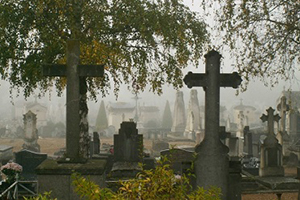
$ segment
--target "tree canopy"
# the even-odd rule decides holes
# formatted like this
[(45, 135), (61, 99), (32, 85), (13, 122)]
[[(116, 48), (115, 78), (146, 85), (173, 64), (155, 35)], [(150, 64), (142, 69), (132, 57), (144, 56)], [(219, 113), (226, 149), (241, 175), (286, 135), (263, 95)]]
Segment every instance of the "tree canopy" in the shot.
[(87, 84), (91, 95), (95, 97), (97, 90), (106, 95), (111, 86), (112, 81), (114, 91), (117, 95), (120, 84), (129, 84), (133, 82), (138, 85), (138, 90), (144, 90), (148, 83), (151, 87), (152, 92), (162, 93), (162, 85), (169, 84), (177, 88), (182, 86), (182, 69), (192, 62), (197, 66), (208, 40), (208, 34), (206, 30), (206, 25), (195, 13), (191, 11), (179, 0), (158, 0), (154, 1), (142, 0), (72, 0), (68, 1), (52, 0), (0, 0), (0, 70), (1, 78), (9, 81), (12, 88), (24, 88), (25, 97), (37, 88), (44, 92), (55, 84), (60, 92), (65, 84), (64, 78), (47, 78), (42, 76), (42, 64), (58, 63), (62, 64), (66, 62), (65, 54), (66, 40), (71, 39), (79, 39), (81, 44), (81, 64), (105, 64), (105, 76), (101, 78), (87, 78)]
[(222, 41), (221, 45), (225, 44), (229, 47), (231, 54), (235, 59), (235, 65), (244, 78), (246, 84), (251, 77), (259, 77), (263, 80), (270, 78), (271, 82), (264, 82), (273, 85), (280, 79), (290, 79), (299, 65), (300, 61), (299, 53), (300, 49), (300, 7), (299, 0), (274, 0), (270, 1), (266, 0), (259, 1), (253, 0), (217, 0), (211, 1), (201, 0), (202, 4), (207, 14), (214, 10), (216, 23), (214, 28), (218, 36), (222, 36)]

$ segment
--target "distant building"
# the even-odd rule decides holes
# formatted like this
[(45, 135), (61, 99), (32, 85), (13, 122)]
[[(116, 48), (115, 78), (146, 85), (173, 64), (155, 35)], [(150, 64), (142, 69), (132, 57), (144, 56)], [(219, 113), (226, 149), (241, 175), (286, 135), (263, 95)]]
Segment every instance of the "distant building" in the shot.
[(135, 114), (135, 106), (129, 103), (125, 102), (109, 102), (107, 106), (108, 116), (108, 125), (110, 126), (114, 126), (117, 131), (120, 127), (120, 124), (124, 121), (129, 121), (129, 120), (134, 118)]
[(29, 111), (34, 112), (32, 113), (36, 114), (37, 120), (37, 128), (42, 127), (40, 126), (45, 126), (47, 123), (47, 107), (42, 105), (35, 100), (35, 102), (28, 103), (25, 105), (25, 109), (26, 113)]
[(233, 109), (233, 122), (237, 124), (240, 124), (241, 118), (241, 114), (243, 115), (244, 121), (244, 126), (251, 126), (251, 124), (255, 124), (259, 120), (259, 116), (260, 117), (256, 111), (256, 108), (252, 107), (254, 106), (244, 105), (242, 101), (241, 101), (239, 105), (235, 106)]
[(160, 125), (160, 117), (159, 108), (155, 106), (142, 106), (140, 107), (139, 108), (139, 122), (144, 126), (142, 127), (149, 128), (158, 128)]

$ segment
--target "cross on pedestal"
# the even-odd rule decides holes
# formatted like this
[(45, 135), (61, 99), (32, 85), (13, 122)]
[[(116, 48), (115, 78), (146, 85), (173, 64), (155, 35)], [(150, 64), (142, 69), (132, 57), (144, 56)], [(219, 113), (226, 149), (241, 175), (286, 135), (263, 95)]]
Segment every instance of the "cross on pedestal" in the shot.
[[(86, 106), (86, 99), (84, 99), (86, 94), (86, 84), (85, 77), (102, 77), (104, 73), (104, 65), (80, 65), (80, 45), (79, 40), (68, 40), (67, 43), (67, 65), (43, 65), (43, 76), (54, 76), (67, 77), (67, 81), (66, 92), (67, 93), (66, 102), (66, 156), (63, 160), (63, 162), (85, 162), (86, 158), (81, 152), (80, 141), (80, 132), (82, 132), (82, 124), (88, 129), (83, 123), (85, 123), (85, 119), (83, 119), (87, 113), (83, 113), (83, 108), (81, 106), (80, 101), (84, 101), (84, 106)], [(83, 147), (85, 148), (89, 151), (88, 147)], [(85, 108), (87, 111), (87, 107)]]
[(274, 111), (276, 111), (272, 108), (270, 106), (268, 110), (267, 108), (267, 113), (268, 113), (267, 115), (263, 114), (260, 118), (263, 122), (268, 122), (268, 134), (271, 135), (275, 135), (274, 130), (274, 121), (278, 122), (280, 120), (280, 116), (278, 114), (274, 115)]
[(227, 199), (227, 194), (229, 166), (228, 149), (220, 140), (219, 129), (220, 94), (220, 87), (230, 87), (237, 88), (242, 81), (240, 76), (235, 72), (231, 74), (220, 74), (220, 61), (221, 55), (215, 50), (209, 52), (205, 55), (206, 61), (206, 74), (200, 74), (189, 72), (184, 79), (185, 84), (190, 88), (197, 86), (204, 87), (205, 93), (205, 135), (204, 139), (196, 148), (197, 157), (195, 163), (195, 171), (197, 179), (197, 185), (203, 187), (208, 188), (213, 185), (221, 188), (223, 196), (222, 197), (223, 200)]

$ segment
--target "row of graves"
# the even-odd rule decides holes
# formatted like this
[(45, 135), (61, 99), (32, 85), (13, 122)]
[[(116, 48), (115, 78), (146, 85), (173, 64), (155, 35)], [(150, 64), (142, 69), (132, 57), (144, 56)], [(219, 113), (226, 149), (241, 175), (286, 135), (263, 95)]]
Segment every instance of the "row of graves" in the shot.
[[(242, 194), (255, 193), (276, 193), (280, 197), (283, 192), (299, 192), (299, 180), (294, 177), (284, 177), (283, 158), (283, 146), (276, 137), (274, 130), (274, 122), (279, 120), (279, 116), (274, 114), (274, 109), (268, 108), (267, 115), (263, 114), (261, 120), (268, 123), (268, 131), (258, 151), (259, 159), (255, 165), (253, 142), (253, 136), (251, 128), (247, 127), (244, 129), (248, 162), (242, 163), (241, 159), (244, 151), (240, 151), (241, 147), (239, 138), (233, 137), (231, 133), (226, 132), (224, 127), (219, 128), (220, 98), (220, 87), (230, 87), (237, 88), (241, 82), (241, 78), (237, 73), (227, 74), (220, 74), (220, 63), (221, 55), (215, 51), (210, 51), (206, 56), (206, 74), (196, 74), (189, 72), (183, 80), (188, 87), (203, 87), (205, 91), (205, 131), (204, 138), (194, 147), (171, 148), (164, 134), (153, 141), (152, 153), (145, 151), (143, 146), (143, 135), (138, 133), (137, 124), (132, 121), (122, 122), (118, 134), (114, 135), (114, 145), (100, 144), (99, 133), (94, 133), (92, 142), (86, 141), (86, 129), (82, 128), (87, 126), (86, 121), (86, 113), (80, 113), (79, 99), (82, 91), (79, 86), (80, 77), (85, 77), (93, 75), (100, 76), (104, 73), (96, 70), (95, 66), (86, 66), (81, 68), (79, 64), (79, 41), (70, 39), (67, 44), (67, 65), (60, 68), (51, 66), (47, 66), (45, 75), (58, 76), (67, 76), (67, 116), (66, 147), (57, 159), (31, 150), (26, 150), (16, 153), (15, 162), (23, 166), (23, 171), (20, 175), (21, 179), (28, 180), (33, 179), (36, 183), (30, 183), (32, 187), (36, 186), (35, 194), (52, 191), (51, 196), (58, 199), (71, 200), (80, 199), (73, 190), (71, 174), (75, 171), (83, 175), (87, 176), (101, 187), (115, 188), (119, 180), (127, 180), (136, 176), (142, 169), (155, 169), (156, 156), (169, 156), (170, 165), (176, 174), (181, 175), (191, 173), (196, 176), (190, 176), (190, 181), (194, 188), (200, 186), (207, 189), (211, 186), (220, 187), (222, 194), (221, 200), (240, 200)], [(71, 66), (77, 66), (80, 70), (78, 72)], [(14, 187), (8, 187), (10, 192)], [(31, 143), (35, 148), (35, 141)], [(258, 174), (254, 171), (258, 167)], [(253, 172), (248, 168), (254, 168)], [(64, 73), (65, 68), (69, 69)], [(104, 66), (96, 66), (99, 68)]]

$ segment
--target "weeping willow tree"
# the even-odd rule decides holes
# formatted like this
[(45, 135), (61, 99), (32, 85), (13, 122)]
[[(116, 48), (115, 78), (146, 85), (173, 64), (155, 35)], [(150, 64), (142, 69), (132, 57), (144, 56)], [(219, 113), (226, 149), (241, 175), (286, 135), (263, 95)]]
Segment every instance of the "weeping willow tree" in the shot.
[(197, 66), (208, 40), (208, 36), (205, 23), (179, 0), (158, 0), (154, 1), (144, 0), (71, 0), (67, 1), (55, 0), (0, 0), (0, 72), (1, 78), (10, 82), (12, 90), (24, 88), (24, 96), (28, 96), (36, 89), (45, 92), (55, 84), (59, 93), (65, 86), (65, 80), (61, 78), (47, 78), (42, 76), (41, 70), (44, 63), (53, 63), (64, 64), (66, 60), (66, 42), (70, 39), (80, 40), (81, 48), (81, 55), (80, 59), (82, 64), (105, 64), (105, 74), (103, 78), (86, 78), (87, 85), (90, 96), (96, 98), (97, 93), (107, 94), (110, 89), (114, 89), (115, 94), (117, 94), (121, 84), (128, 84), (130, 88), (131, 82), (137, 84), (139, 92), (145, 90), (146, 84), (150, 85), (151, 91), (159, 94), (162, 93), (162, 85), (169, 84), (177, 88), (182, 86), (182, 70), (190, 63)]
[(234, 59), (234, 64), (244, 78), (243, 83), (248, 83), (251, 77), (259, 77), (267, 84), (274, 85), (281, 79), (287, 80), (293, 77), (295, 70), (299, 69), (300, 57), (299, 58), (300, 46), (300, 5), (299, 0), (263, 0), (259, 1), (253, 0), (215, 0), (213, 1), (201, 0), (203, 8), (208, 15), (213, 9), (216, 23), (213, 28), (222, 39), (218, 38), (221, 45), (229, 47), (231, 55)]

